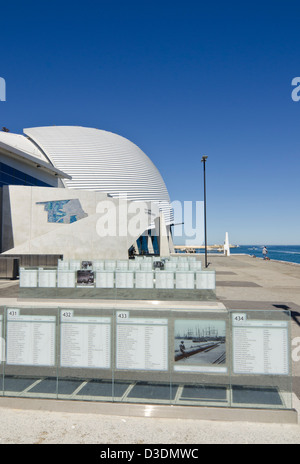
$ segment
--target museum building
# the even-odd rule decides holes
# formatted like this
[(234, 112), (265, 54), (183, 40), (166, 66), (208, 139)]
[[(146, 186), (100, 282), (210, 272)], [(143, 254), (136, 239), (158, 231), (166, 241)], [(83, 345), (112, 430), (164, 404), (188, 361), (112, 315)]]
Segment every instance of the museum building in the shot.
[[(2, 256), (13, 255), (61, 256), (65, 258), (86, 259), (123, 259), (128, 257), (128, 251), (134, 247), (140, 254), (168, 254), (173, 248), (171, 233), (173, 214), (167, 189), (160, 173), (148, 156), (130, 140), (113, 133), (98, 129), (74, 126), (51, 126), (24, 129), (24, 135), (10, 133), (4, 131), (0, 132), (0, 156), (1, 252)], [(133, 231), (127, 226), (138, 209), (140, 227)], [(112, 216), (116, 223), (116, 234), (106, 234), (104, 229)]]

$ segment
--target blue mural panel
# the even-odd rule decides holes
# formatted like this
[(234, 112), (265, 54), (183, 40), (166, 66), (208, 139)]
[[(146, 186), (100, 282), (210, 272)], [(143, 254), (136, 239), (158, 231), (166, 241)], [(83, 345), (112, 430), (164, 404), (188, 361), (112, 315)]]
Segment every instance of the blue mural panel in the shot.
[(68, 224), (73, 223), (88, 216), (84, 211), (78, 199), (72, 199), (70, 200), (61, 200), (55, 201), (37, 202), (36, 204), (44, 205), (44, 210), (48, 212), (48, 223), (57, 223)]

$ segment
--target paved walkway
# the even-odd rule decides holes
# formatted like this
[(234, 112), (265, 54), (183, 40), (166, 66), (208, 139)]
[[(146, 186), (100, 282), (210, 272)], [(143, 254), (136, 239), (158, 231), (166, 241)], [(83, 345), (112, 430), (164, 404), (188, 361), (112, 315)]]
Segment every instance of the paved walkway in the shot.
[(240, 422), (205, 421), (184, 419), (162, 419), (109, 416), (105, 415), (58, 412), (23, 410), (0, 408), (0, 443), (33, 444), (51, 443), (70, 444), (122, 444), (125, 451), (128, 444), (173, 444), (175, 450), (177, 445), (208, 444), (300, 444), (300, 426), (287, 424), (268, 424)]

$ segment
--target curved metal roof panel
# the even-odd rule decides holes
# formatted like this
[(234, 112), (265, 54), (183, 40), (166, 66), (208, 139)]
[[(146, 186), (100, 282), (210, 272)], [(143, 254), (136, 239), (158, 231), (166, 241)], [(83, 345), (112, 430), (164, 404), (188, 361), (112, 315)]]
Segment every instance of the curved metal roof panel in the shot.
[(29, 155), (44, 161), (48, 162), (47, 158), (44, 155), (41, 150), (33, 144), (31, 140), (26, 137), (22, 135), (8, 132), (0, 132), (0, 144), (4, 144), (13, 149), (15, 149), (28, 154)]
[(20, 159), (25, 162), (36, 165), (60, 177), (69, 177), (68, 175), (53, 166), (43, 152), (30, 140), (26, 137), (22, 135), (8, 132), (0, 132), (0, 148), (1, 148), (10, 154), (10, 156), (15, 158)]
[(170, 200), (166, 186), (159, 171), (147, 155), (137, 146), (127, 139), (114, 133), (102, 130), (77, 126), (49, 126), (24, 129), (24, 133), (37, 144), (50, 160), (55, 167), (67, 173), (72, 178), (63, 181), (67, 188), (103, 191), (115, 197), (126, 196), (129, 200), (144, 201), (152, 201), (159, 204), (160, 208), (164, 213), (167, 225), (173, 222), (173, 215), (170, 206)]

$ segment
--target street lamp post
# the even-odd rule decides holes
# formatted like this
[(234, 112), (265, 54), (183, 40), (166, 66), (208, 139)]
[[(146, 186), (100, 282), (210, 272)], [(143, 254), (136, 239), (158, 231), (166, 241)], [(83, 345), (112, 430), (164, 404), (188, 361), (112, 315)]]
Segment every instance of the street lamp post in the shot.
[(206, 173), (205, 169), (206, 165), (206, 161), (208, 157), (208, 156), (203, 155), (201, 161), (202, 162), (203, 162), (204, 183), (204, 220), (205, 238), (205, 268), (209, 267), (208, 266), (207, 259), (207, 234), (206, 215)]

